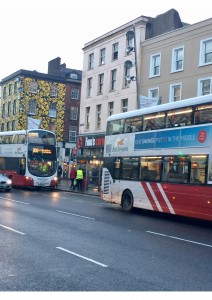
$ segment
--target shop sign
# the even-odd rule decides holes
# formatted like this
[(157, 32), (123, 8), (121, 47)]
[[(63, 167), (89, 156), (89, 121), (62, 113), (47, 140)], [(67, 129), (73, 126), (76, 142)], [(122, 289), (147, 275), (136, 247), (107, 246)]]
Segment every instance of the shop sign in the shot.
[(100, 147), (104, 147), (105, 140), (105, 136), (89, 136), (85, 137), (83, 136), (79, 136), (78, 139), (78, 148), (86, 147), (93, 148)]

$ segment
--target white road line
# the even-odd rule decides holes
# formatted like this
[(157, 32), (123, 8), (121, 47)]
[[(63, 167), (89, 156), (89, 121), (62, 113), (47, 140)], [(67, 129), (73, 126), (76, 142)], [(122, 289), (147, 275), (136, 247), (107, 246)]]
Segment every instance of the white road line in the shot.
[(201, 243), (190, 240), (180, 238), (176, 237), (163, 234), (155, 232), (149, 231), (145, 231), (148, 233), (162, 236), (174, 239), (179, 240), (186, 242), (187, 242), (200, 245), (202, 246), (211, 247), (212, 249), (212, 245)]
[(1, 199), (14, 202), (22, 204), (29, 205), (29, 203), (16, 200), (8, 199), (9, 198), (0, 197), (0, 199)]
[(0, 227), (2, 227), (9, 230), (17, 233), (23, 235), (25, 235), (25, 233), (18, 231), (14, 229), (1, 224), (0, 223)]
[(56, 209), (57, 212), (70, 215), (82, 218), (93, 220), (95, 220), (95, 218), (89, 217), (84, 216), (71, 213), (63, 211), (57, 210)]
[(83, 259), (91, 262), (100, 266), (104, 267), (104, 268), (109, 266), (106, 265), (101, 263), (94, 260), (78, 254), (74, 252), (68, 250), (61, 247), (55, 247), (60, 250), (68, 253)]

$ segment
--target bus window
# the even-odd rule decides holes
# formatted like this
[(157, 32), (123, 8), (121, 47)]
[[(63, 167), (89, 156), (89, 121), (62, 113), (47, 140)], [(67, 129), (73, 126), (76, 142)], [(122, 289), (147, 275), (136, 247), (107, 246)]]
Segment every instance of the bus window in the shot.
[(150, 130), (161, 129), (165, 127), (165, 113), (155, 113), (157, 114), (153, 114), (144, 116), (144, 130)]
[(138, 180), (139, 166), (139, 159), (137, 158), (123, 158), (122, 165), (121, 178), (124, 179), (131, 179)]
[(20, 158), (19, 161), (19, 167), (18, 171), (19, 175), (25, 175), (26, 167), (26, 158), (24, 157), (22, 158)]
[(140, 176), (140, 180), (147, 181), (159, 181), (160, 179), (161, 166), (162, 158), (160, 157), (142, 157), (141, 160)]
[(26, 141), (26, 136), (23, 134), (19, 134), (18, 137), (18, 143), (20, 144), (24, 144)]
[(202, 105), (195, 108), (194, 117), (194, 124), (209, 123), (211, 123), (212, 121), (212, 105), (206, 104), (207, 105)]
[(115, 179), (119, 179), (120, 178), (121, 164), (121, 160), (120, 158), (116, 158), (114, 162), (114, 169), (113, 167), (114, 171), (114, 177)]
[(167, 122), (166, 127), (175, 127), (186, 126), (191, 125), (192, 121), (192, 109), (188, 107), (189, 108), (183, 108), (181, 109), (168, 111), (167, 116)]
[(126, 133), (135, 132), (139, 132), (143, 130), (143, 121), (142, 116), (138, 116), (140, 117), (135, 117), (126, 119), (125, 121), (124, 132)]
[(12, 138), (12, 143), (14, 144), (18, 144), (18, 135), (16, 134), (14, 134)]
[(188, 183), (188, 176), (189, 172), (190, 158), (188, 157), (180, 157), (182, 158), (176, 157), (165, 157), (164, 160), (163, 176), (162, 180), (164, 181), (176, 183)]
[(205, 184), (206, 180), (206, 172), (207, 160), (207, 156), (205, 155), (192, 155), (191, 158), (191, 172), (190, 181), (191, 183), (200, 184)]
[(9, 137), (7, 136), (2, 136), (2, 144), (9, 144)]
[(0, 157), (0, 171), (3, 170), (5, 170), (5, 166), (6, 162), (5, 164), (5, 158), (4, 157)]
[(118, 120), (116, 120), (108, 122), (107, 128), (106, 135), (121, 134), (123, 133), (124, 125), (124, 120), (122, 119)]

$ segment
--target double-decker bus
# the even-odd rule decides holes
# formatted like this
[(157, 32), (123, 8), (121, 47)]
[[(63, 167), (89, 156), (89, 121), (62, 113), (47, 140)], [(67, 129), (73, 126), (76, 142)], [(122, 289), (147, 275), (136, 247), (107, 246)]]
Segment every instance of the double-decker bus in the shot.
[(202, 96), (170, 103), (123, 113), (110, 116), (107, 120), (104, 154), (104, 163), (102, 175), (101, 198), (106, 201), (121, 205), (124, 210), (130, 211), (134, 207), (212, 221), (212, 94)]
[(34, 130), (26, 130), (14, 131), (0, 132), (0, 172), (12, 179), (12, 185), (22, 187), (51, 187), (53, 188), (57, 186), (57, 163), (56, 142), (56, 138), (54, 133), (50, 131), (39, 129)]

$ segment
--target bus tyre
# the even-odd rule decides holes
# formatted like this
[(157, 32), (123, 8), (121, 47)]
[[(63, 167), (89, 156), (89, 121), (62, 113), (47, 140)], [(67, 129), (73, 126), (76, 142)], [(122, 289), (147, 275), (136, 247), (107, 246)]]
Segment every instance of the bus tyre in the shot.
[(125, 190), (122, 196), (122, 200), (121, 205), (123, 209), (124, 210), (128, 212), (132, 211), (133, 207), (133, 196), (131, 191), (129, 190)]

